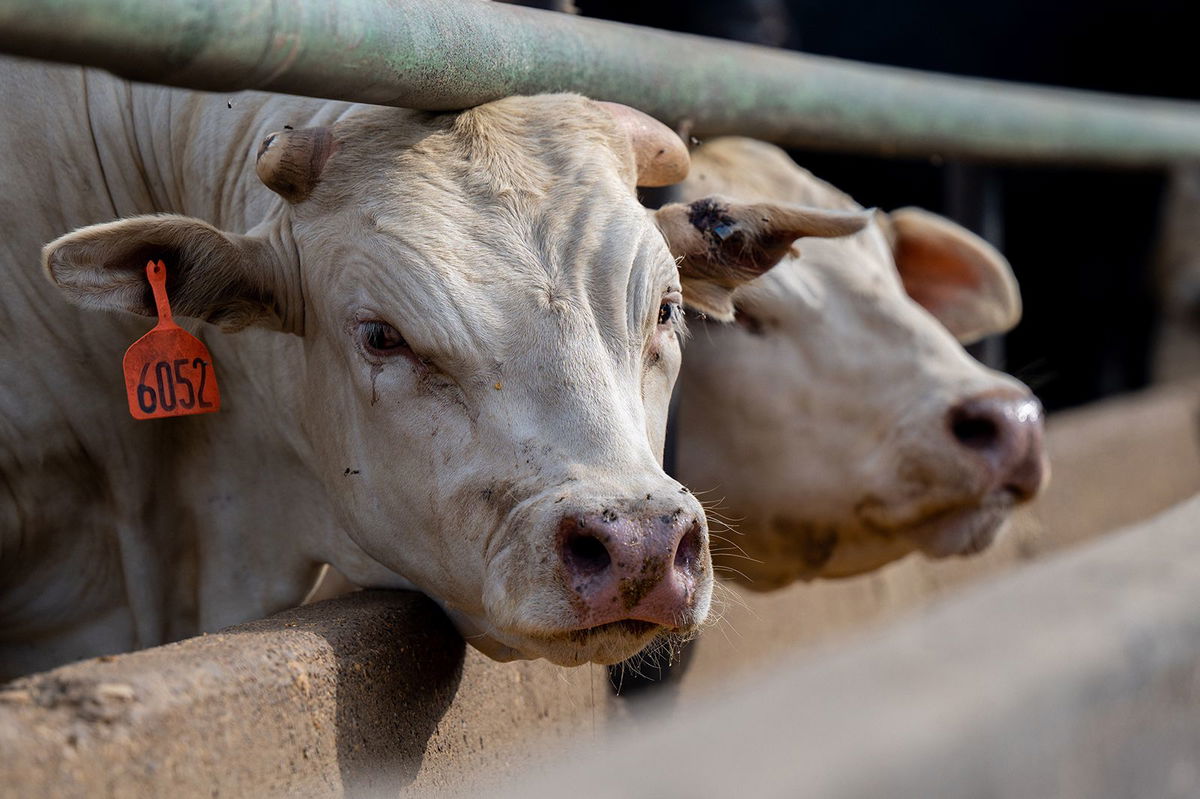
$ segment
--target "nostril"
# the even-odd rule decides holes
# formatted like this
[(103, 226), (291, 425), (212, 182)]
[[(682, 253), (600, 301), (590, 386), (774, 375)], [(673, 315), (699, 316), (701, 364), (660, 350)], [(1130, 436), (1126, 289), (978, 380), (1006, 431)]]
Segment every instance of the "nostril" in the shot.
[(1045, 482), (1047, 468), (1040, 448), (1034, 447), (1028, 451), (1025, 457), (1010, 470), (1002, 489), (1010, 494), (1016, 502), (1027, 502), (1036, 497)]
[(976, 410), (968, 408), (959, 408), (952, 413), (950, 421), (951, 432), (960, 443), (969, 448), (979, 450), (986, 450), (994, 448), (1001, 437), (1001, 430), (995, 419), (990, 415), (981, 414)]
[(575, 573), (593, 574), (601, 572), (608, 568), (611, 562), (611, 556), (603, 542), (588, 532), (576, 530), (565, 539), (564, 546), (564, 558), (569, 568)]
[(699, 523), (694, 522), (689, 529), (681, 539), (676, 550), (674, 562), (675, 568), (686, 573), (692, 572), (698, 569), (702, 549), (700, 527)]
[(1007, 483), (1000, 489), (1010, 495), (1013, 500), (1019, 503), (1027, 502), (1033, 498), (1036, 494), (1036, 490), (1025, 485), (1014, 483)]

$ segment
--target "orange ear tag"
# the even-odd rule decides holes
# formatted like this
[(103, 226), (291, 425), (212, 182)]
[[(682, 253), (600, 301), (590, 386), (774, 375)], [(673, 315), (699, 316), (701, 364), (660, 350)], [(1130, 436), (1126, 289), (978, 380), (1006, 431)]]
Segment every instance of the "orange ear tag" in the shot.
[(159, 320), (155, 327), (129, 347), (122, 361), (130, 413), (136, 419), (154, 419), (219, 411), (220, 401), (211, 355), (204, 344), (173, 321), (166, 289), (166, 267), (162, 260), (147, 263), (146, 275), (154, 294)]

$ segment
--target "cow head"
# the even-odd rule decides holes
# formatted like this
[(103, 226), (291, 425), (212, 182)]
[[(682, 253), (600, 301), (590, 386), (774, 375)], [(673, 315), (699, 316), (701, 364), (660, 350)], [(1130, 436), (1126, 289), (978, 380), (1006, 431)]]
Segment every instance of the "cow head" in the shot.
[(295, 335), (245, 336), (242, 344), (253, 373), (223, 380), (248, 379), (278, 393), (288, 436), (325, 485), (345, 530), (330, 532), (326, 550), (316, 554), (362, 585), (390, 584), (397, 575), (441, 601), (473, 644), (496, 657), (544, 657), (561, 664), (620, 661), (666, 630), (688, 633), (705, 620), (712, 582), (705, 517), (697, 500), (660, 468), (667, 404), (680, 363), (681, 287), (674, 259), (636, 199), (635, 186), (678, 181), (687, 169), (687, 151), (671, 130), (634, 111), (567, 95), (505, 99), (453, 115), (361, 108), (331, 127), (286, 131), (266, 137), (257, 156), (257, 175), (285, 201), (245, 235), (222, 231), (196, 219), (173, 216), (138, 217), (76, 231), (46, 246), (43, 258), (52, 280), (76, 303), (151, 315), (154, 308), (140, 270), (149, 256), (166, 258), (175, 313), (207, 320), (230, 332), (253, 326)]
[[(695, 331), (681, 376), (679, 476), (688, 485), (711, 494), (743, 535), (730, 534), (729, 554), (716, 562), (750, 587), (767, 591), (801, 578), (845, 576), (863, 572), (918, 550), (935, 557), (974, 553), (988, 546), (1013, 507), (1037, 495), (1047, 476), (1040, 405), (1024, 385), (973, 360), (959, 344), (1011, 329), (1021, 314), (1016, 282), (1005, 259), (986, 242), (947, 220), (914, 208), (887, 214), (874, 211), (871, 224), (851, 237), (803, 241), (775, 271), (733, 293), (734, 325), (704, 325)], [(798, 167), (778, 148), (739, 138), (713, 141), (693, 154), (692, 174), (684, 186), (685, 200), (716, 191), (754, 201), (753, 205), (726, 199), (718, 213), (732, 217), (754, 207), (760, 220), (809, 212), (812, 206), (855, 211), (859, 205)], [(690, 202), (712, 218), (710, 199)]]

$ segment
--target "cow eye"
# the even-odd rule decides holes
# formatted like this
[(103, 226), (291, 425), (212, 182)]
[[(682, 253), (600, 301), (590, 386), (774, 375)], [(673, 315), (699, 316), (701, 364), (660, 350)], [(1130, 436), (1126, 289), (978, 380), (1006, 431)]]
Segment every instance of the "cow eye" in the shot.
[(361, 341), (367, 350), (375, 354), (388, 355), (395, 354), (409, 349), (408, 344), (396, 328), (386, 322), (378, 321), (370, 321), (361, 323), (359, 328)]
[(678, 293), (673, 293), (663, 298), (658, 311), (657, 324), (661, 326), (670, 324), (674, 322), (679, 318), (680, 310), (680, 298)]
[(734, 322), (744, 330), (752, 335), (760, 336), (764, 335), (764, 327), (762, 321), (758, 318), (740, 308), (735, 308)]

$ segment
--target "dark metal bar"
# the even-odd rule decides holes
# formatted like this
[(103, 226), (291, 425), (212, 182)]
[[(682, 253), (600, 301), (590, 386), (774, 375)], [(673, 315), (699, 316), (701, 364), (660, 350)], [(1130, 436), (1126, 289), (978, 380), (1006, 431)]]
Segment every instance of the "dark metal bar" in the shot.
[(968, 79), (868, 65), (670, 33), (475, 0), (47, 0), (0, 0), (0, 52), (102, 67), (129, 79), (226, 92), (255, 89), (433, 110), (463, 108), (508, 95), (567, 90), (633, 105), (699, 137), (738, 132), (789, 145), (896, 154), (931, 154), (993, 160), (1084, 162), (1137, 167), (1200, 158), (1200, 105)]

